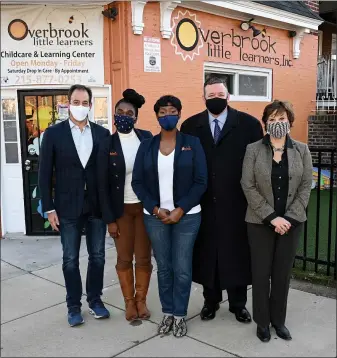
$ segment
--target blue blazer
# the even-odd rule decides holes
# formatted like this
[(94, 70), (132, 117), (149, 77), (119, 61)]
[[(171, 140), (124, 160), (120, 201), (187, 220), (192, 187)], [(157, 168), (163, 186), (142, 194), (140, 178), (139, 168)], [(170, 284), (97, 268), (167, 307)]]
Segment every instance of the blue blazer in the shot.
[[(98, 200), (97, 186), (96, 163), (98, 148), (99, 143), (111, 134), (108, 130), (97, 124), (90, 122), (91, 131), (93, 140), (93, 149), (91, 155), (85, 168), (84, 169), (77, 152), (70, 128), (69, 119), (60, 123), (50, 127), (46, 130), (43, 137), (39, 160), (39, 188), (41, 196), (43, 212), (49, 211), (55, 209), (60, 218), (75, 219), (82, 215), (84, 199), (84, 189), (86, 184), (88, 192), (88, 198), (90, 202), (93, 215), (97, 217), (101, 216)], [(55, 170), (55, 197), (54, 202), (52, 197), (53, 183), (53, 170)]]
[[(99, 146), (97, 165), (97, 175), (100, 206), (102, 213), (102, 217), (105, 223), (109, 224), (114, 222), (124, 214), (124, 193), (126, 169), (124, 156), (119, 136), (116, 131), (114, 134), (104, 139)], [(144, 140), (152, 137), (151, 132), (138, 129), (134, 130), (141, 143)]]
[[(199, 139), (182, 133), (178, 131), (176, 141), (174, 163), (173, 194), (175, 208), (179, 207), (186, 213), (199, 204), (201, 198), (207, 187), (207, 167), (205, 155)], [(141, 143), (136, 158), (133, 173), (132, 187), (139, 199), (143, 204), (146, 209), (151, 215), (155, 206), (160, 207), (160, 201), (158, 171), (158, 156), (161, 136), (159, 134), (152, 138)]]

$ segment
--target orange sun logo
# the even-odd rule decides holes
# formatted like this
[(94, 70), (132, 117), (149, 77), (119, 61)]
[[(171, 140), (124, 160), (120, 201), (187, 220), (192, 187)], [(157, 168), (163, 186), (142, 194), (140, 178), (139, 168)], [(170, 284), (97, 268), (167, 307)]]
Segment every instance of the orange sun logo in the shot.
[(192, 61), (195, 57), (200, 55), (200, 49), (204, 46), (200, 32), (202, 31), (201, 26), (201, 22), (197, 20), (196, 15), (191, 13), (187, 10), (184, 12), (179, 11), (177, 16), (173, 18), (172, 33), (171, 43), (175, 50), (175, 54), (181, 56), (184, 61), (188, 59)]

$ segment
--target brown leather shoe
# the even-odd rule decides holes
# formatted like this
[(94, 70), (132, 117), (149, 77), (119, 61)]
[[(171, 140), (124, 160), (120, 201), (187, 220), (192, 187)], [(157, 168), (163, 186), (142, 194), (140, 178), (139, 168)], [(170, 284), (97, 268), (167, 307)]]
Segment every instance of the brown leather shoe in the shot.
[(140, 319), (149, 319), (151, 315), (151, 314), (146, 305), (146, 299), (150, 281), (152, 271), (152, 267), (149, 272), (149, 269), (141, 268), (136, 267), (135, 269), (136, 285), (135, 284), (136, 292), (135, 297), (137, 309), (138, 311), (138, 315)]
[(134, 320), (138, 318), (138, 313), (135, 301), (134, 294), (135, 293), (134, 286), (134, 281), (133, 268), (128, 269), (130, 270), (124, 271), (120, 271), (116, 269), (118, 275), (121, 288), (124, 297), (126, 310), (125, 314), (126, 320), (130, 321)]

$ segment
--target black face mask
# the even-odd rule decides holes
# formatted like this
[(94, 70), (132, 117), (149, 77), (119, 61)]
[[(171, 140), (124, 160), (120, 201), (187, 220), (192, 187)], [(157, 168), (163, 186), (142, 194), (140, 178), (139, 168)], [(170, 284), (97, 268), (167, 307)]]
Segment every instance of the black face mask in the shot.
[(226, 109), (227, 105), (227, 99), (223, 98), (216, 97), (216, 98), (207, 99), (206, 102), (206, 106), (210, 113), (215, 115), (219, 115), (221, 113)]

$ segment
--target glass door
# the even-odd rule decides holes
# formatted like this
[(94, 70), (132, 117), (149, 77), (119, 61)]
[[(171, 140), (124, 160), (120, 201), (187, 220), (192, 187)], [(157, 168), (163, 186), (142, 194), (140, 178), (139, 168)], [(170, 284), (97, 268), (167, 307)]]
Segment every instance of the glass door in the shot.
[(19, 92), (19, 105), (22, 153), (22, 163), (24, 192), (26, 231), (27, 235), (49, 235), (54, 233), (52, 230), (46, 214), (42, 212), (41, 200), (38, 185), (38, 175), (39, 155), (44, 133), (47, 128), (60, 122), (68, 118), (68, 103), (67, 90), (45, 91), (36, 92)]

